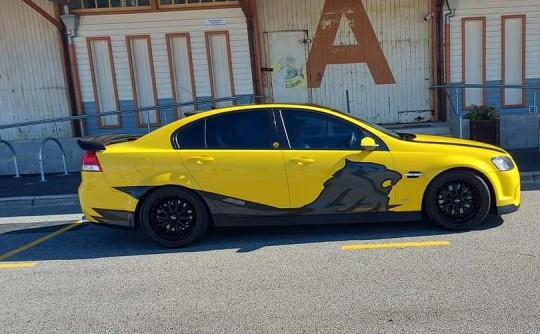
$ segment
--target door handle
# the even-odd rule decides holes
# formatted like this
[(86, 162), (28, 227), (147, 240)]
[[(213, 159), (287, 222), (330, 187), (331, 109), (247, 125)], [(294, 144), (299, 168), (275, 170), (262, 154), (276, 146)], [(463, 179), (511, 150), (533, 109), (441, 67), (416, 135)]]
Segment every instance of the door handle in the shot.
[(311, 164), (315, 162), (315, 160), (311, 158), (305, 158), (301, 157), (303, 158), (294, 158), (289, 161), (296, 164), (303, 166), (303, 165), (307, 165)]
[(205, 156), (197, 156), (193, 157), (189, 157), (188, 160), (188, 161), (195, 162), (200, 165), (206, 163), (213, 162), (214, 160), (214, 158), (213, 157)]

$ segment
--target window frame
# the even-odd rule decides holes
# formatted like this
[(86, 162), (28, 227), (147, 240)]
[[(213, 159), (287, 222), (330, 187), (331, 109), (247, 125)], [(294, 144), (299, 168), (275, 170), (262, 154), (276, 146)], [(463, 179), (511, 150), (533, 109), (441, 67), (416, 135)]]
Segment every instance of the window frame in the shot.
[[(87, 37), (86, 42), (90, 67), (90, 72), (92, 81), (92, 85), (94, 97), (94, 101), (96, 113), (101, 113), (100, 105), (101, 101), (98, 89), (98, 77), (95, 64), (95, 55), (94, 55), (92, 43), (96, 41), (99, 41), (107, 43), (109, 61), (109, 65), (111, 69), (111, 79), (113, 87), (113, 92), (116, 110), (120, 110), (119, 98), (115, 66), (114, 61), (111, 38), (109, 37)], [(115, 114), (117, 121), (115, 125), (105, 125), (101, 117), (98, 117), (98, 128), (102, 129), (121, 128), (122, 126), (122, 114)]]
[[(281, 149), (280, 146), (274, 148), (273, 143), (279, 142), (277, 134), (276, 123), (272, 110), (268, 108), (255, 108), (251, 109), (247, 109), (243, 110), (226, 112), (213, 115), (198, 119), (183, 125), (174, 131), (171, 136), (172, 147), (177, 150), (218, 150), (222, 151), (225, 150), (258, 151), (263, 151)], [(216, 118), (221, 116), (237, 114), (253, 112), (257, 112), (258, 111), (262, 111), (266, 112), (266, 119), (269, 131), (270, 145), (266, 148), (237, 148), (221, 147), (223, 148), (215, 147), (208, 147), (207, 122), (209, 119)], [(178, 136), (182, 129), (187, 126), (197, 122), (203, 122), (203, 135), (204, 147), (198, 148), (182, 148), (178, 140)]]
[[(501, 43), (502, 45), (501, 50), (502, 76), (502, 85), (505, 86), (507, 81), (506, 72), (507, 48), (506, 50), (507, 41), (506, 30), (507, 20), (516, 19), (520, 19), (521, 21), (521, 71), (520, 70), (521, 78), (521, 85), (526, 85), (526, 41), (527, 37), (526, 22), (526, 14), (519, 14), (517, 15), (503, 15), (501, 18)], [(507, 103), (506, 94), (506, 88), (502, 88), (502, 108), (522, 108), (526, 106), (527, 100), (526, 89), (521, 88), (521, 103), (513, 104)]]
[[(461, 32), (462, 50), (461, 54), (462, 78), (463, 85), (468, 85), (467, 74), (467, 66), (466, 41), (467, 33), (466, 29), (467, 23), (474, 22), (479, 22), (481, 25), (481, 54), (482, 68), (481, 66), (482, 87), (482, 105), (486, 105), (486, 90), (485, 83), (486, 85), (487, 65), (486, 63), (487, 59), (487, 41), (486, 18), (485, 16), (480, 16), (476, 17), (466, 17), (461, 19)], [(478, 89), (476, 88), (467, 88), (463, 87), (461, 92), (462, 96), (462, 110), (472, 110), (474, 105), (467, 103), (467, 89)]]
[(364, 135), (363, 137), (372, 137), (379, 146), (376, 151), (388, 151), (388, 148), (384, 142), (380, 138), (364, 127), (348, 120), (343, 118), (332, 115), (327, 113), (309, 109), (297, 108), (278, 108), (273, 111), (278, 114), (277, 130), (279, 135), (278, 140), (283, 140), (287, 144), (287, 148), (281, 147), (281, 149), (294, 150), (319, 151), (362, 151), (359, 144), (357, 148), (340, 149), (332, 148), (292, 148), (290, 142), (282, 111), (304, 112), (310, 114), (315, 114), (322, 115), (331, 119), (346, 123), (352, 127), (355, 127), (362, 131)]
[[(132, 41), (141, 40), (147, 41), (146, 42), (150, 80), (151, 90), (153, 97), (154, 106), (159, 107), (159, 97), (157, 87), (156, 77), (151, 35), (127, 35), (125, 36), (127, 51), (127, 56), (134, 105), (137, 110), (140, 108), (148, 108), (149, 106), (141, 106), (141, 101), (139, 94), (145, 89), (141, 89), (140, 84), (137, 80), (137, 71), (140, 70), (136, 67), (135, 60), (136, 53), (132, 48)], [(150, 122), (150, 117), (147, 118), (146, 122), (143, 122), (143, 111), (138, 111), (136, 114), (136, 124), (138, 128), (143, 128), (149, 126), (161, 126), (161, 116), (160, 109), (156, 107), (156, 109), (148, 111), (148, 116), (153, 112), (156, 116), (156, 122)]]
[(170, 11), (187, 10), (206, 9), (223, 8), (240, 7), (240, 4), (238, 0), (231, 0), (219, 1), (213, 0), (213, 2), (203, 3), (201, 2), (197, 3), (175, 4), (161, 4), (159, 0), (151, 0), (149, 5), (140, 6), (112, 7), (110, 0), (109, 1), (109, 7), (103, 7), (83, 8), (82, 2), (85, 0), (72, 0), (71, 3), (79, 3), (81, 8), (71, 8), (70, 11), (75, 14), (80, 15), (112, 14), (125, 13), (135, 13), (155, 11)]

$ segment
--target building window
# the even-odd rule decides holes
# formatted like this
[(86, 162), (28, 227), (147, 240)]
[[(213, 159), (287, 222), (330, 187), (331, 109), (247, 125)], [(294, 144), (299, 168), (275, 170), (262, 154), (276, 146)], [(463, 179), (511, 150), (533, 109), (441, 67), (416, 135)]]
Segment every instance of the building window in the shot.
[[(233, 97), (235, 93), (233, 73), (230, 40), (228, 31), (205, 31), (207, 56), (210, 78), (210, 86), (213, 99), (221, 99)], [(234, 101), (223, 101), (215, 104), (216, 107), (221, 107), (233, 105)]]
[(69, 2), (69, 7), (74, 10), (81, 9), (95, 9), (118, 8), (150, 8), (151, 4), (151, 0), (73, 0)]
[[(195, 80), (193, 70), (193, 65), (190, 36), (189, 33), (172, 33), (166, 35), (169, 63), (173, 101), (176, 103), (188, 103), (196, 100)], [(177, 117), (181, 118), (181, 112), (191, 112), (195, 111), (196, 105), (186, 105), (177, 108)]]
[(70, 0), (69, 5), (70, 9), (77, 11), (83, 11), (87, 10), (92, 11), (96, 11), (105, 9), (126, 10), (133, 10), (142, 9), (146, 10), (151, 9), (168, 8), (173, 7), (205, 5), (229, 3), (237, 4), (239, 1), (227, 0)]
[(138, 114), (137, 123), (138, 127), (144, 127), (148, 125), (158, 126), (160, 123), (160, 115), (156, 109), (147, 109), (158, 105), (158, 99), (155, 75), (152, 51), (150, 35), (138, 35), (136, 36), (126, 36), (128, 52), (128, 56), (132, 85), (135, 108), (140, 109), (146, 109)]
[[(109, 37), (93, 37), (87, 39), (87, 46), (89, 54), (90, 67), (94, 94), (94, 100), (95, 108), (97, 113), (116, 111), (119, 110), (119, 105), (118, 92), (112, 51), (111, 40)], [(108, 128), (121, 127), (121, 120), (120, 115), (99, 116), (99, 128)]]
[(236, 2), (238, 1), (226, 0), (160, 0), (159, 3), (161, 5), (184, 5), (195, 4), (214, 3), (232, 2)]
[(463, 104), (464, 108), (469, 108), (474, 105), (485, 105), (485, 95), (486, 67), (486, 19), (483, 17), (476, 17), (474, 18), (462, 18), (462, 60), (463, 82), (466, 85), (475, 85), (480, 87), (469, 88), (465, 88), (463, 94)]
[[(511, 15), (502, 17), (502, 81), (503, 85), (514, 85), (518, 86), (526, 84), (525, 77), (525, 69), (526, 37), (525, 35), (526, 29), (525, 15)], [(524, 107), (526, 102), (525, 90), (521, 88), (503, 88), (503, 107)]]

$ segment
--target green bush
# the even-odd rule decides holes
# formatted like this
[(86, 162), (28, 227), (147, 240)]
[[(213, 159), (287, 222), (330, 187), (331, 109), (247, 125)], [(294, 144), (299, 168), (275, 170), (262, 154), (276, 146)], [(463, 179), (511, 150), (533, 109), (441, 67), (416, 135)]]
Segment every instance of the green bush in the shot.
[(475, 105), (471, 105), (472, 109), (470, 111), (465, 117), (471, 120), (477, 121), (486, 120), (495, 120), (499, 118), (499, 116), (498, 109), (494, 106), (481, 105), (479, 106)]

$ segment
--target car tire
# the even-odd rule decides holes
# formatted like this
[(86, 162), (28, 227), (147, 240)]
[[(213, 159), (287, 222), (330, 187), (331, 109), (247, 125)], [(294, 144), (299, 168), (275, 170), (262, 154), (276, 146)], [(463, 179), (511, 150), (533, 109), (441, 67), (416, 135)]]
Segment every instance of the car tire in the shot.
[(155, 242), (166, 247), (174, 248), (187, 246), (203, 237), (207, 232), (210, 222), (208, 210), (205, 204), (196, 194), (178, 187), (164, 187), (158, 189), (145, 198), (139, 212), (139, 221), (146, 234)]
[(425, 212), (430, 219), (446, 228), (454, 230), (466, 230), (474, 228), (483, 222), (489, 212), (491, 203), (491, 197), (489, 189), (485, 181), (479, 176), (471, 172), (463, 171), (452, 171), (441, 175), (434, 180), (428, 188), (424, 202), (424, 208)]

